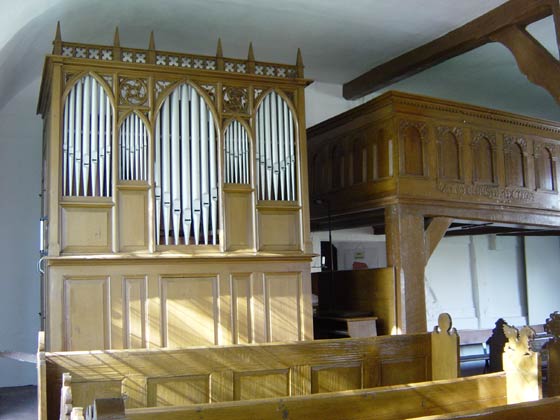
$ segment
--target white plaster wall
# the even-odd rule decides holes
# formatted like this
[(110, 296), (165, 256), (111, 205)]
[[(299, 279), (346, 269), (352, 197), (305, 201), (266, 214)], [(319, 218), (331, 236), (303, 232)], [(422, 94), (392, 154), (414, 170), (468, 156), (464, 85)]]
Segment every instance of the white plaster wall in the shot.
[(447, 312), (451, 314), (454, 326), (458, 329), (478, 329), (478, 319), (472, 287), (471, 265), (472, 257), (470, 249), (470, 243), (471, 237), (467, 236), (443, 238), (431, 256), (425, 271), (425, 287), (428, 330), (437, 324), (437, 319), (440, 313)]
[(314, 82), (305, 89), (306, 105), (306, 126), (310, 127), (350, 109), (362, 103), (364, 101), (347, 101), (342, 96), (342, 85), (329, 83)]
[[(1, 269), (0, 282), (0, 351), (7, 350), (31, 353), (36, 353), (37, 332), (39, 328), (40, 294), (39, 277), (36, 271), (36, 265), (38, 258), (38, 229), (40, 213), (40, 187), (42, 120), (34, 113), (39, 88), (38, 81), (28, 86), (15, 97), (0, 112), (0, 265)], [(35, 365), (0, 358), (0, 387), (32, 384), (36, 383)]]
[(560, 237), (525, 237), (525, 250), (527, 281), (527, 296), (529, 312), (528, 317), (531, 325), (544, 323), (551, 313), (560, 309)]
[(473, 237), (476, 260), (476, 276), (478, 283), (480, 314), (480, 328), (492, 328), (498, 318), (504, 318), (508, 323), (519, 326), (527, 324), (527, 310), (524, 261), (523, 256), (522, 239), (518, 237), (485, 235)]

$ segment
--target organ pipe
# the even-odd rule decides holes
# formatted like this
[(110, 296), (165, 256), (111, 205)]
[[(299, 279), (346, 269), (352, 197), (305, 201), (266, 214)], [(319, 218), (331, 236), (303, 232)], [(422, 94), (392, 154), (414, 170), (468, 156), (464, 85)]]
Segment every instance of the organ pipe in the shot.
[(113, 110), (108, 96), (104, 88), (93, 76), (87, 75), (78, 80), (67, 95), (63, 111), (63, 131), (62, 135), (63, 153), (62, 191), (64, 196), (111, 196), (110, 184), (112, 128), (112, 118)]

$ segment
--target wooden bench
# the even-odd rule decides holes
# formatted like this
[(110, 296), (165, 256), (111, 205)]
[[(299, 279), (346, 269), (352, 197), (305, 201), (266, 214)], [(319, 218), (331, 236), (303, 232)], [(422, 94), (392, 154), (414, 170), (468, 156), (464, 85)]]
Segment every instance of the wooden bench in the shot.
[(469, 419), (482, 420), (542, 420), (550, 420), (558, 418), (560, 411), (560, 397), (545, 398), (540, 400), (487, 408), (480, 410), (476, 409), (439, 415), (428, 416), (416, 418), (416, 420), (441, 420), (460, 419), (465, 420)]
[(125, 410), (124, 416), (129, 420), (142, 420), (155, 419), (159, 420), (198, 419), (211, 420), (226, 419), (230, 420), (259, 419), (309, 419), (334, 420), (343, 419), (348, 420), (359, 419), (394, 420), (464, 410), (474, 407), (478, 409), (507, 404), (506, 373), (500, 373), (447, 380), (399, 385), (387, 387), (285, 398), (280, 398), (246, 401), (240, 401), (179, 407), (162, 407)]
[(155, 406), (197, 404), (262, 398), (294, 396), (417, 382), (458, 376), (458, 338), (448, 315), (441, 315), (439, 325), (433, 333), (288, 343), (204, 347), (170, 350), (111, 350), (101, 351), (44, 353), (37, 356), (45, 361), (39, 378), (41, 418), (54, 419), (59, 417), (62, 374), (67, 372), (71, 377), (72, 406), (86, 406), (98, 398), (125, 398), (126, 409)]
[[(367, 419), (386, 420), (419, 417), (429, 415), (449, 413), (466, 410), (478, 410), (540, 399), (541, 393), (539, 378), (539, 354), (529, 350), (527, 336), (528, 328), (517, 330), (512, 328), (508, 336), (509, 340), (504, 353), (504, 372), (460, 378), (358, 390), (320, 394), (246, 401), (234, 401), (212, 404), (206, 404), (177, 407), (162, 407), (131, 409), (125, 409), (122, 403), (122, 412), (112, 414), (131, 420), (145, 420), (149, 419), (166, 420), (189, 419), (244, 419), (248, 418), (269, 419), (294, 419), (305, 418), (330, 419)], [(529, 415), (525, 418), (533, 418)]]

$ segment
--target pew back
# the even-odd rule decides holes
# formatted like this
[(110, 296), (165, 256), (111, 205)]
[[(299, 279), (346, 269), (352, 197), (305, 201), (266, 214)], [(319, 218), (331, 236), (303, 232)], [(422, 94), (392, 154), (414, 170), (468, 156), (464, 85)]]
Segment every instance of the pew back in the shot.
[(249, 401), (231, 402), (184, 407), (148, 408), (126, 410), (126, 419), (131, 420), (144, 420), (153, 419), (164, 420), (195, 419), (216, 420), (220, 419), (239, 420), (250, 418), (267, 419), (299, 419), (303, 418), (361, 420), (366, 419), (387, 420), (408, 418), (475, 408), (479, 409), (506, 404), (506, 373), (501, 373), (448, 380), (394, 386), (388, 387), (286, 398), (280, 398)]
[(546, 398), (535, 401), (526, 402), (495, 407), (488, 408), (480, 410), (473, 410), (463, 411), (439, 415), (427, 416), (418, 418), (415, 420), (443, 420), (458, 419), (465, 420), (469, 419), (482, 420), (517, 420), (521, 419), (540, 420), (549, 420), (558, 418), (560, 411), (560, 396), (555, 397)]
[(425, 381), (432, 379), (432, 363), (431, 334), (407, 335), (288, 343), (190, 348), (173, 350), (111, 350), (84, 352), (45, 353), (49, 418), (58, 418), (62, 374), (66, 372), (72, 376), (73, 406), (86, 406), (97, 398), (111, 398), (124, 396), (126, 408), (180, 405), (302, 395)]

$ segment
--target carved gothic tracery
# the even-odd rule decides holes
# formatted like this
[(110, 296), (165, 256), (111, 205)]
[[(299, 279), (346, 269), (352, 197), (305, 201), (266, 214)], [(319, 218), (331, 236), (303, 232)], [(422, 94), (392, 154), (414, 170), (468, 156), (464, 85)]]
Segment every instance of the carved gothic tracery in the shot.
[(248, 93), (247, 89), (238, 87), (223, 87), (223, 102), (224, 112), (233, 113), (241, 113), (246, 114), (249, 112), (248, 107)]
[(148, 99), (148, 92), (147, 81), (144, 79), (140, 79), (120, 78), (120, 103), (130, 105), (137, 106), (141, 106), (146, 104)]

